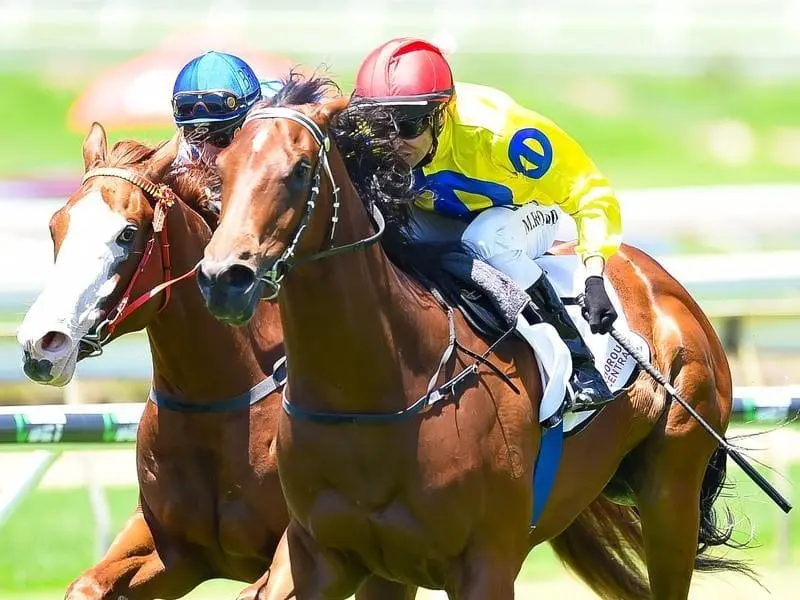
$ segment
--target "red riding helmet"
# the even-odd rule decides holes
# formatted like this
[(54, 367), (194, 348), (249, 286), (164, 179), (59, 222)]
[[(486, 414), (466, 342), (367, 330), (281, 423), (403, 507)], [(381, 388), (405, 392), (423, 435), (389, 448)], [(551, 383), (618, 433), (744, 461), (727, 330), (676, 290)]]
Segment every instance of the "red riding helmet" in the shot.
[(412, 38), (395, 38), (374, 49), (366, 58), (359, 68), (356, 79), (355, 96), (372, 100), (380, 104), (406, 106), (412, 109), (416, 105), (428, 112), (447, 103), (454, 95), (454, 84), (451, 69), (439, 48), (424, 40)]

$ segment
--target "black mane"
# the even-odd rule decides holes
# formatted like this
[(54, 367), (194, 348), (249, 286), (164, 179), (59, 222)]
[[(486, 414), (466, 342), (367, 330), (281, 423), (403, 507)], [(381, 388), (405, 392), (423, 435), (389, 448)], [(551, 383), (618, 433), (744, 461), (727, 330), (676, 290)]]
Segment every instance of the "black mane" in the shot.
[(319, 76), (315, 73), (308, 77), (299, 72), (292, 69), (285, 78), (281, 80), (281, 89), (272, 97), (258, 102), (251, 110), (265, 107), (294, 106), (319, 103), (326, 97), (342, 94), (340, 88), (330, 77)]
[(340, 152), (351, 180), (366, 207), (376, 203), (387, 220), (387, 228), (383, 242), (384, 248), (392, 261), (401, 266), (401, 258), (408, 253), (406, 232), (410, 214), (410, 205), (416, 196), (412, 186), (413, 176), (411, 169), (400, 155), (395, 132), (388, 111), (381, 107), (365, 103), (357, 98), (352, 98), (347, 108), (338, 114), (331, 124), (330, 133)]

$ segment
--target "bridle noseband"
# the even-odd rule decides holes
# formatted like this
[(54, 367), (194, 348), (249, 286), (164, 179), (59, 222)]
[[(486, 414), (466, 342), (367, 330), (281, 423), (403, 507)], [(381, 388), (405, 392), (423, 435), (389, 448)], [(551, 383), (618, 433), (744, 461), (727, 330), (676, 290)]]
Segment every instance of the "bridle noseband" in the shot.
[(300, 221), (290, 243), (269, 270), (260, 275), (259, 279), (267, 285), (270, 290), (264, 295), (264, 299), (274, 299), (278, 295), (283, 280), (290, 269), (299, 265), (332, 256), (369, 247), (380, 239), (385, 229), (385, 219), (375, 204), (372, 202), (370, 217), (376, 229), (374, 234), (355, 242), (329, 248), (308, 256), (296, 257), (295, 252), (308, 226), (316, 205), (316, 201), (320, 190), (321, 174), (323, 169), (330, 180), (334, 196), (328, 240), (328, 244), (333, 244), (336, 227), (339, 220), (340, 199), (339, 195), (340, 189), (336, 184), (328, 158), (331, 143), (330, 138), (311, 118), (299, 111), (285, 107), (267, 107), (251, 111), (245, 119), (243, 126), (252, 120), (275, 118), (288, 119), (303, 126), (312, 136), (319, 146), (319, 150), (307, 201)]
[[(82, 184), (94, 177), (113, 177), (122, 179), (140, 188), (151, 203), (154, 211), (152, 222), (153, 233), (147, 243), (133, 276), (116, 306), (109, 312), (105, 319), (95, 326), (93, 330), (81, 339), (81, 343), (91, 348), (90, 352), (82, 357), (99, 356), (102, 352), (102, 348), (109, 340), (120, 323), (127, 318), (148, 301), (163, 291), (164, 295), (159, 311), (163, 311), (170, 299), (170, 289), (172, 285), (189, 277), (197, 270), (197, 266), (187, 273), (172, 279), (171, 274), (170, 246), (168, 238), (166, 218), (168, 210), (174, 205), (177, 197), (171, 188), (165, 184), (156, 184), (141, 175), (125, 169), (105, 167), (90, 170), (83, 177)], [(163, 274), (163, 282), (130, 303), (130, 297), (137, 279), (144, 271), (151, 257), (157, 235), (159, 239)]]

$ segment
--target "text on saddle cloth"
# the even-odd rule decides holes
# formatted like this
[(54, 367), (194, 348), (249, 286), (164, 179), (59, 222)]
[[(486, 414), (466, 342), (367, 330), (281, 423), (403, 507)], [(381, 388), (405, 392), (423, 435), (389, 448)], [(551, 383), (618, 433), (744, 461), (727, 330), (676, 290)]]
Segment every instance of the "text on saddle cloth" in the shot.
[[(529, 324), (523, 319), (519, 320), (519, 313), (529, 300), (527, 294), (505, 274), (483, 262), (467, 255), (454, 253), (442, 257), (442, 266), (463, 281), (468, 281), (483, 292), (510, 327), (516, 325), (519, 332), (533, 348), (540, 368), (544, 386), (539, 422), (547, 420), (560, 410), (567, 391), (567, 384), (571, 370), (571, 357), (566, 346), (551, 326), (543, 323)], [(584, 291), (586, 273), (579, 257), (572, 255), (554, 256), (546, 255), (535, 260), (566, 305), (567, 311), (595, 357), (595, 364), (613, 393), (618, 393), (628, 386), (637, 371), (636, 361), (609, 334), (593, 334), (574, 299)], [(631, 331), (617, 293), (610, 281), (606, 279), (606, 290), (619, 316), (615, 325), (646, 357), (650, 358), (650, 347), (642, 337)], [(568, 432), (587, 422), (595, 412), (586, 411), (579, 413), (567, 413), (564, 417), (564, 433)]]

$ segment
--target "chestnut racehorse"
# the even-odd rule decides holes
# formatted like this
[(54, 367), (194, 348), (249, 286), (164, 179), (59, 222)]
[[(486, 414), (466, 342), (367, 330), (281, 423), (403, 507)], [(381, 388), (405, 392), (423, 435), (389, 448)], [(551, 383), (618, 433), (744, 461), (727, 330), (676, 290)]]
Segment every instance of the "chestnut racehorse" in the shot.
[[(182, 282), (175, 275), (192, 274), (218, 220), (210, 194), (216, 183), (211, 170), (193, 166), (173, 166), (180, 139), (176, 137), (155, 149), (131, 140), (120, 142), (108, 153), (105, 131), (94, 123), (83, 145), (86, 172), (82, 185), (52, 218), (50, 226), (57, 259), (53, 277), (26, 316), (19, 333), (28, 376), (41, 383), (61, 386), (71, 380), (77, 360), (124, 333), (146, 328), (153, 361), (153, 388), (139, 425), (136, 458), (139, 486), (139, 505), (101, 561), (75, 580), (65, 595), (70, 600), (179, 598), (206, 579), (227, 578), (251, 582), (266, 577), (278, 542), (289, 520), (278, 476), (274, 445), (279, 411), (281, 370), (268, 377), (283, 352), (281, 328), (276, 307), (262, 302), (248, 327), (236, 328), (219, 323), (208, 314), (194, 280)], [(374, 600), (413, 598), (413, 591), (393, 583), (371, 580), (357, 596)], [(258, 588), (247, 588), (240, 598), (253, 597)], [(176, 286), (152, 294), (171, 279)]]
[[(464, 600), (510, 600), (521, 564), (532, 547), (549, 539), (557, 552), (601, 597), (619, 599), (686, 599), (694, 570), (747, 570), (739, 561), (704, 557), (705, 547), (728, 542), (728, 535), (716, 528), (712, 506), (724, 479), (725, 457), (713, 439), (677, 404), (671, 404), (647, 376), (641, 374), (627, 393), (601, 411), (592, 424), (566, 441), (554, 489), (537, 527), (531, 528), (534, 464), (543, 434), (537, 418), (543, 383), (529, 347), (510, 337), (497, 348), (493, 361), (522, 393), (517, 395), (496, 372), (482, 364), (472, 382), (431, 407), (428, 382), (452, 345), (451, 322), (437, 299), (393, 264), (376, 240), (381, 230), (377, 199), (358, 193), (347, 169), (375, 158), (375, 141), (367, 138), (360, 156), (339, 152), (336, 141), (350, 145), (365, 129), (357, 125), (339, 138), (347, 98), (309, 104), (298, 100), (310, 80), (289, 85), (269, 102), (254, 107), (237, 139), (217, 159), (223, 183), (222, 220), (205, 252), (198, 276), (209, 310), (223, 322), (246, 323), (263, 295), (278, 298), (290, 373), (276, 442), (279, 468), (292, 519), (278, 552), (291, 557), (291, 572), (274, 573), (262, 598), (343, 599), (371, 573), (406, 583), (446, 590), (450, 598)], [(633, 330), (648, 340), (655, 364), (719, 433), (727, 428), (731, 407), (732, 381), (724, 351), (710, 323), (686, 290), (645, 253), (626, 245), (607, 266)], [(481, 355), (489, 346), (457, 314), (453, 331), (461, 346)], [(635, 506), (613, 504), (601, 493), (615, 475), (631, 489)], [(474, 362), (457, 351), (440, 381)]]

